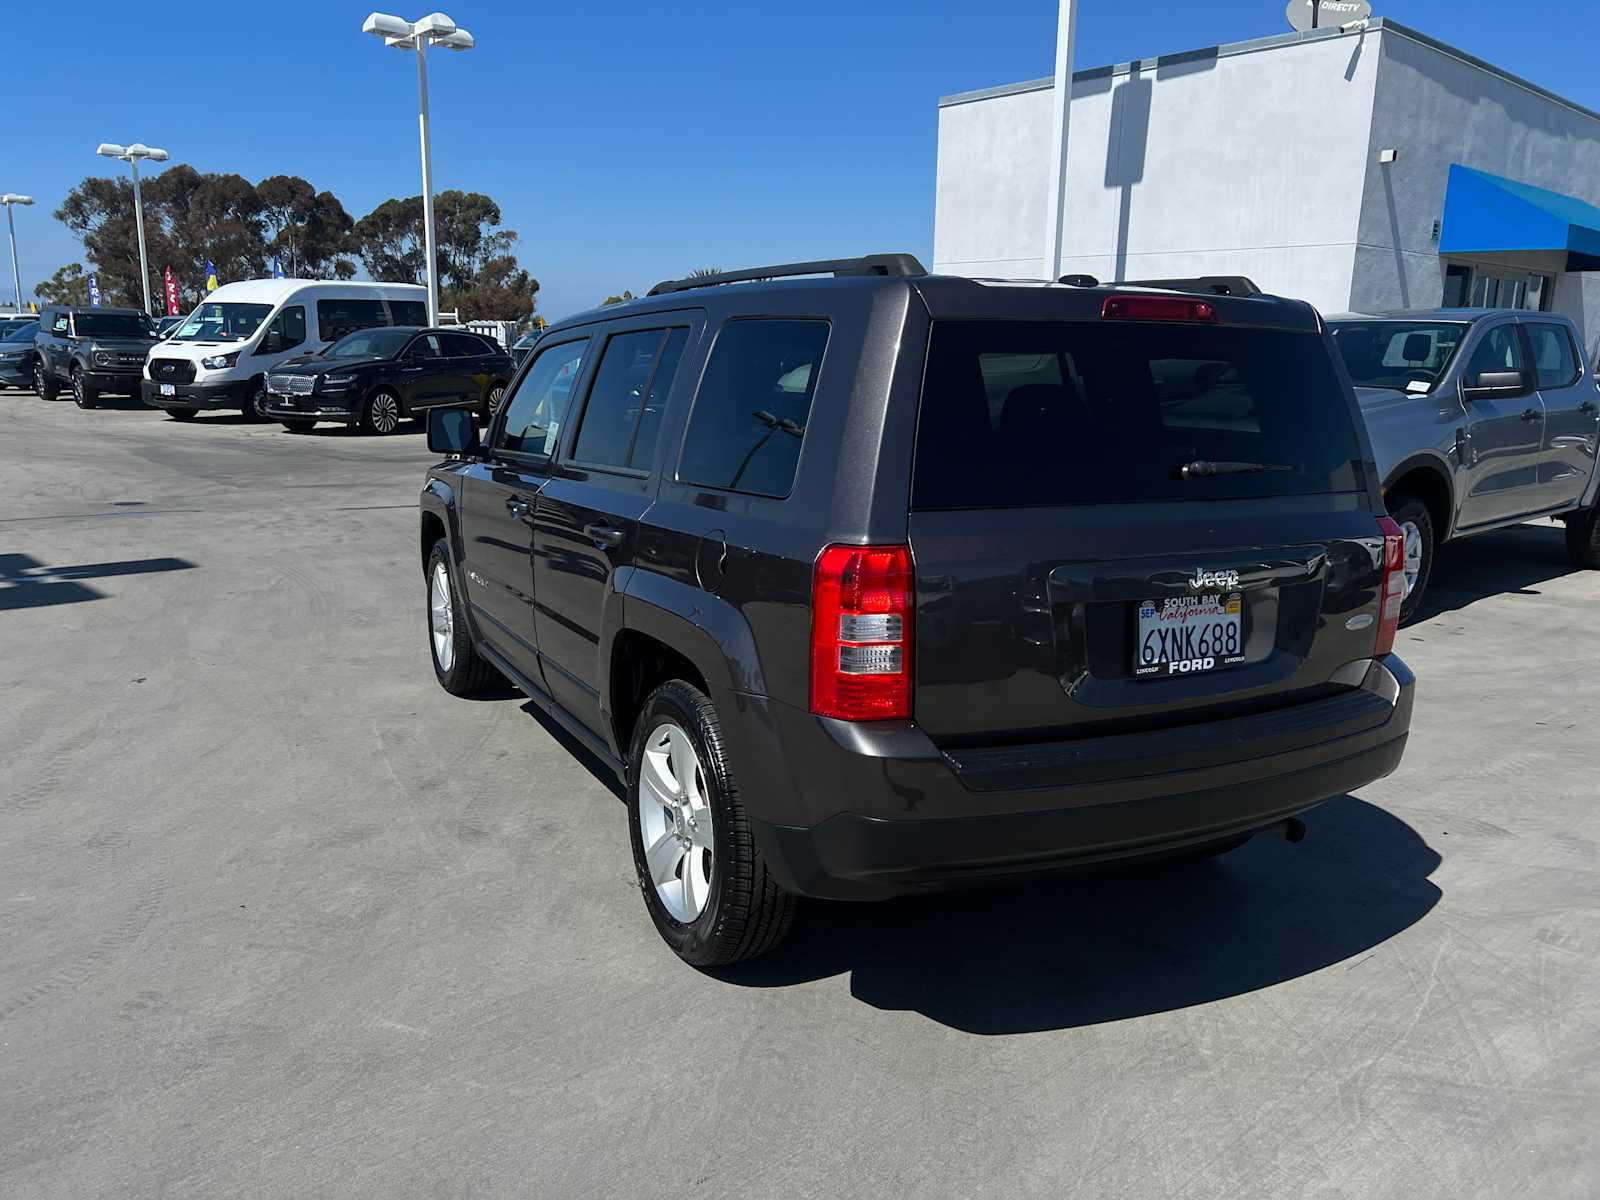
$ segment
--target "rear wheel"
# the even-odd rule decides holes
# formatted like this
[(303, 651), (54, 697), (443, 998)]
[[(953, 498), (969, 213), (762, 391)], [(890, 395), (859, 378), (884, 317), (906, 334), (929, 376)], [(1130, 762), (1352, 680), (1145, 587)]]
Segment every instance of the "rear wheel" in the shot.
[(696, 966), (717, 966), (751, 958), (778, 946), (791, 926), (798, 901), (773, 881), (753, 837), (741, 796), (725, 757), (719, 719), (711, 701), (690, 683), (675, 679), (655, 689), (646, 700), (636, 724), (630, 752), (628, 802), (630, 838), (644, 902), (661, 937), (684, 960)]
[(370, 395), (363, 406), (360, 422), (363, 431), (372, 434), (386, 435), (394, 432), (401, 420), (400, 402), (396, 394), (385, 388), (380, 388)]
[(92, 409), (96, 406), (100, 393), (88, 383), (81, 368), (75, 367), (71, 373), (71, 388), (75, 404), (81, 409)]
[(504, 396), (505, 390), (505, 384), (498, 381), (491, 385), (486, 394), (482, 414), (482, 422), (485, 426), (493, 419)]
[(450, 567), (448, 544), (443, 538), (435, 543), (429, 557), (426, 582), (430, 653), (438, 682), (451, 695), (466, 697), (480, 693), (498, 678), (498, 672), (476, 652), (462, 614)]
[(1405, 591), (1400, 620), (1402, 626), (1410, 624), (1418, 613), (1431, 572), (1435, 550), (1435, 532), (1431, 516), (1426, 506), (1413, 496), (1398, 492), (1389, 499), (1390, 516), (1400, 526), (1403, 536), (1403, 563)]
[(1588, 569), (1600, 569), (1600, 498), (1595, 505), (1569, 518), (1566, 523), (1566, 544), (1569, 557), (1574, 565)]
[(280, 421), (284, 428), (290, 433), (302, 434), (310, 432), (316, 424), (315, 420), (301, 419), (292, 419)]
[(54, 401), (59, 396), (59, 385), (51, 372), (47, 370), (42, 360), (35, 360), (33, 371), (34, 391), (39, 397), (47, 401)]

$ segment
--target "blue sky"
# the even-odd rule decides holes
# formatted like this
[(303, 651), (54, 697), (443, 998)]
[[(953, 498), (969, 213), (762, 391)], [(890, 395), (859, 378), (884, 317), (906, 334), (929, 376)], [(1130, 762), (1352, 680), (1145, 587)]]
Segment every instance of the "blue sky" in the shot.
[[(813, 0), (808, 4), (595, 0), (579, 5), (451, 0), (443, 9), (479, 39), (474, 52), (430, 55), (436, 186), (488, 192), (521, 236), (520, 258), (544, 284), (539, 309), (552, 319), (688, 270), (898, 249), (931, 257), (938, 96), (1051, 73), (1056, 0)], [(371, 1), (153, 6), (92, 2), (8, 7), (6, 93), (27, 98), (33, 113), (11, 121), (0, 163), (0, 189), (34, 194), (40, 204), (18, 212), (24, 290), (82, 251), (50, 213), (80, 178), (118, 166), (93, 156), (99, 141), (146, 141), (205, 171), (236, 172), (252, 179), (294, 172), (337, 194), (356, 218), (387, 197), (420, 192), (413, 62), (358, 32)], [(1600, 78), (1593, 67), (1600, 8), (1571, 0), (1532, 0), (1515, 8), (1497, 0), (1380, 0), (1376, 10), (1598, 109)], [(1280, 0), (1079, 0), (1079, 68), (1278, 33), (1287, 29)]]

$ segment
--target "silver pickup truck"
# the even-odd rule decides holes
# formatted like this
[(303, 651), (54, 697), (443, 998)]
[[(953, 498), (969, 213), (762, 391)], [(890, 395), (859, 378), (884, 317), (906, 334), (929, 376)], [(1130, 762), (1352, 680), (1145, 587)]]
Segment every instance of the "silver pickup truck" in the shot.
[(1436, 547), (1446, 541), (1542, 517), (1564, 519), (1568, 552), (1576, 565), (1600, 570), (1600, 472), (1596, 468), (1600, 429), (1600, 384), (1585, 358), (1578, 330), (1571, 320), (1558, 314), (1508, 310), (1443, 309), (1427, 311), (1340, 315), (1327, 320), (1360, 400), (1391, 515), (1404, 530), (1406, 594), (1401, 621), (1410, 621), (1420, 609)]

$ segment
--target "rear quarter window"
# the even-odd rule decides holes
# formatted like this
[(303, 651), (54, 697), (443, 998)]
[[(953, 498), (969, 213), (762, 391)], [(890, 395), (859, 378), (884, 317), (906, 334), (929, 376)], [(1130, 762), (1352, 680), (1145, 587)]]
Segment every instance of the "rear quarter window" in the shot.
[(739, 319), (728, 322), (719, 333), (708, 360), (685, 435), (677, 478), (682, 482), (771, 497), (786, 497), (792, 489), (829, 332), (827, 321), (810, 319)]
[[(1349, 401), (1320, 336), (1301, 332), (1147, 322), (939, 322), (933, 329), (924, 383), (913, 484), (913, 505), (922, 509), (996, 508), (1261, 497), (1361, 490), (1360, 446)], [(1200, 462), (1260, 465), (1256, 472), (1184, 478), (1184, 466)]]

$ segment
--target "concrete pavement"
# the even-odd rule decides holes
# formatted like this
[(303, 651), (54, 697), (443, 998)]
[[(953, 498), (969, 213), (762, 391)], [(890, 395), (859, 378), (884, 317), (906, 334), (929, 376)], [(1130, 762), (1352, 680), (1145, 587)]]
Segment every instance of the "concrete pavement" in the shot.
[(427, 454), (416, 431), (374, 440), (330, 428), (305, 438), (220, 415), (181, 425), (134, 406), (89, 412), (0, 391), (0, 1163), (0, 1197), (564, 1196), (1580, 1197), (1600, 1194), (1600, 923), (1595, 715), (1600, 709), (1600, 576), (1570, 570), (1556, 528), (1528, 526), (1451, 549), (1436, 567), (1433, 615), (1399, 640), (1421, 683), (1411, 745), (1399, 774), (1311, 813), (1306, 843), (1257, 842), (1212, 863), (867, 907), (810, 906), (786, 950), (715, 977), (684, 967), (657, 940), (635, 889), (622, 806), (579, 756), (516, 698), (461, 702), (436, 687), (427, 660), (414, 502)]

